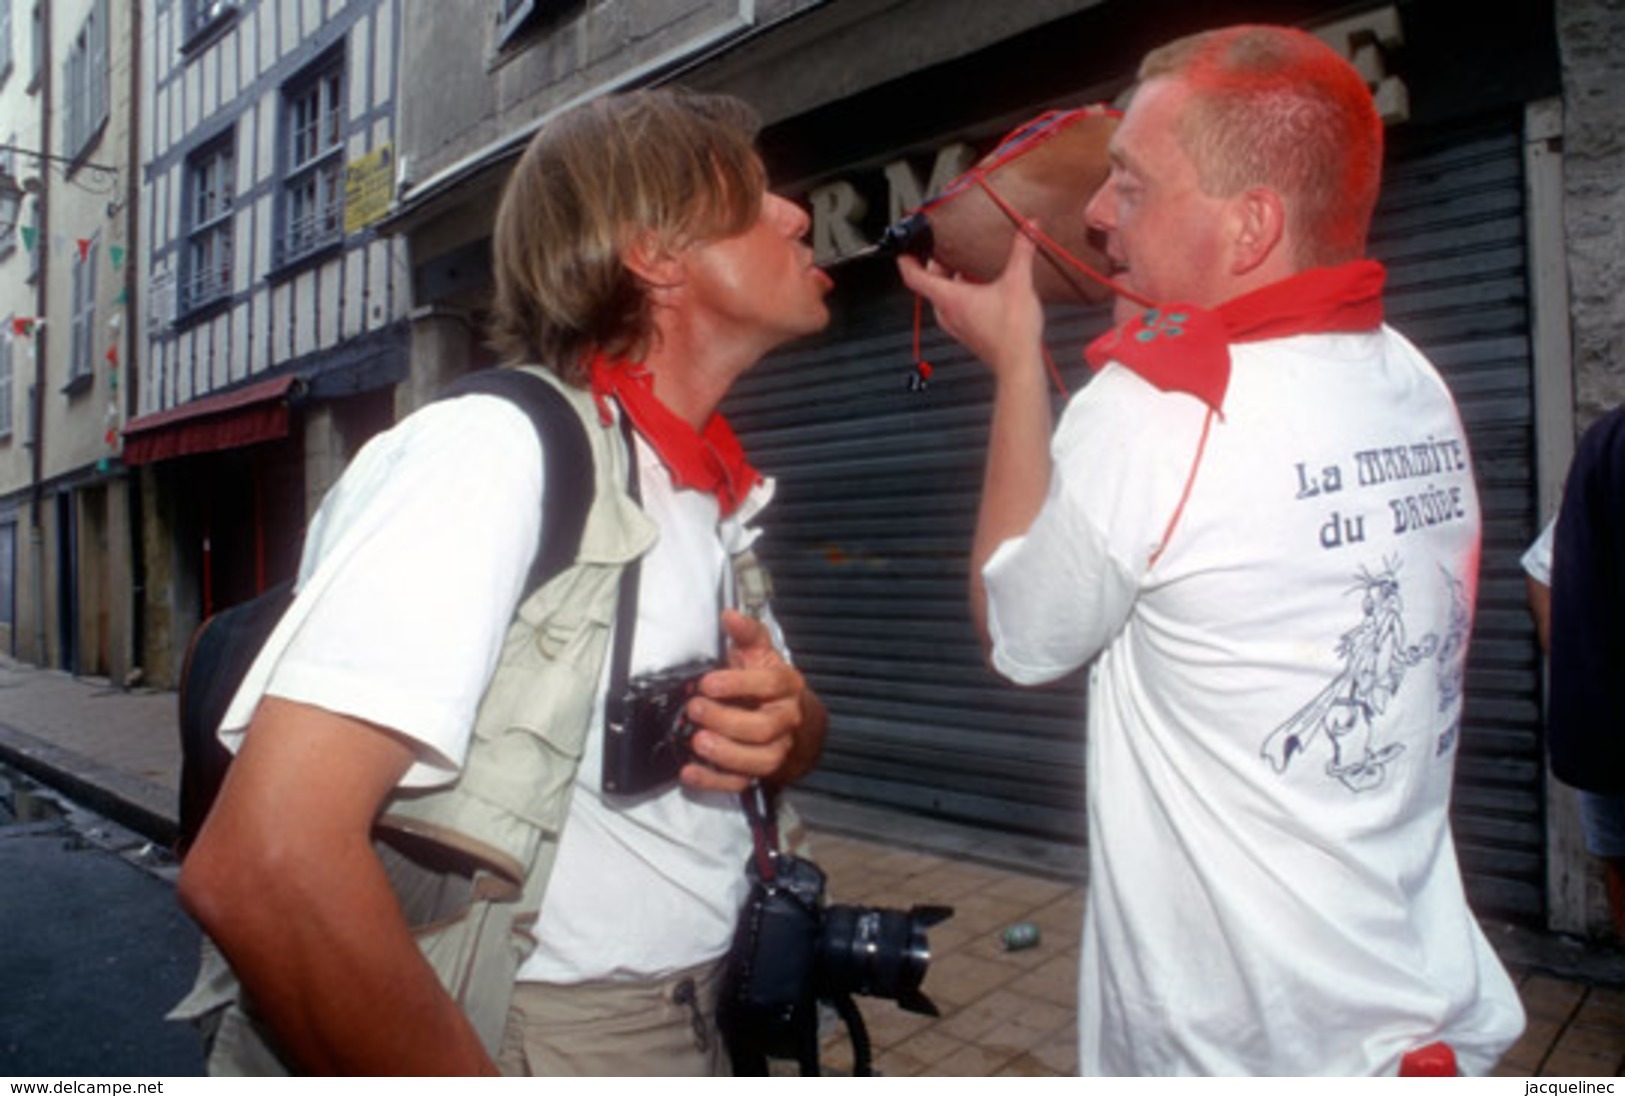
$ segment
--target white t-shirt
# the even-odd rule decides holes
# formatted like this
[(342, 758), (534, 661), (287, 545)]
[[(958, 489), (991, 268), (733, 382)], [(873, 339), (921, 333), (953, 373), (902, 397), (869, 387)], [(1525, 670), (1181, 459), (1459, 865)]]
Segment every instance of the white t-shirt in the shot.
[[(736, 795), (676, 789), (633, 801), (605, 798), (601, 792), (605, 685), (595, 707), (569, 813), (541, 913), (538, 947), (520, 971), (521, 980), (563, 982), (660, 976), (719, 957), (728, 950), (737, 916), (749, 890), (743, 869), (752, 849), (750, 830)], [(771, 480), (758, 487), (735, 514), (720, 522), (716, 497), (692, 490), (675, 490), (665, 466), (640, 437), (637, 446), (642, 507), (660, 526), (660, 539), (642, 561), (638, 614), (630, 667), (632, 676), (719, 654), (718, 592), (732, 590), (726, 577), (730, 555), (746, 549), (758, 534), (748, 524), (772, 498)], [(782, 651), (783, 640), (770, 616), (767, 621)]]
[(1550, 587), (1553, 546), (1557, 518), (1553, 517), (1545, 525), (1536, 539), (1525, 552), (1520, 560), (1523, 570), (1531, 577), (1543, 585)]
[(1108, 366), (1071, 402), (1056, 432), (1050, 497), (1026, 536), (1002, 544), (985, 568), (996, 667), (1019, 683), (1046, 682), (1099, 657), (1091, 668), (1086, 760), (1091, 869), (1080, 985), (1080, 1063), (1084, 1074), (1394, 1074), (1403, 1053), (1441, 1039), (1453, 1044), (1464, 1072), (1485, 1073), (1523, 1028), (1519, 998), (1465, 903), (1447, 818), (1476, 577), (1480, 514), (1464, 432), (1447, 389), (1418, 351), (1386, 327), (1380, 334), (1303, 336), (1234, 347), (1231, 387), (1192, 476), (1208, 410), (1191, 396), (1162, 393), (1122, 366)]
[[(221, 739), (235, 750), (262, 695), (280, 696), (390, 727), (421, 745), (421, 756), (401, 784), (422, 787), (450, 782), (466, 754), (469, 733), (538, 543), (543, 482), (542, 454), (531, 420), (508, 400), (472, 395), (430, 404), (364, 446), (326, 497), (307, 534), (296, 599), (252, 667), (222, 724)], [(540, 922), (538, 948), (521, 972), (521, 979), (553, 981), (658, 976), (716, 958), (726, 950), (747, 887), (743, 870), (752, 839), (735, 796), (673, 788), (628, 807), (606, 803), (600, 793), (603, 705), (601, 689)], [(632, 675), (719, 653), (718, 597), (730, 555), (756, 536), (748, 524), (771, 498), (772, 483), (761, 484), (735, 515), (721, 522), (714, 497), (674, 487), (658, 458), (640, 438), (636, 447), (644, 509), (660, 527), (659, 541), (644, 558), (630, 670)]]

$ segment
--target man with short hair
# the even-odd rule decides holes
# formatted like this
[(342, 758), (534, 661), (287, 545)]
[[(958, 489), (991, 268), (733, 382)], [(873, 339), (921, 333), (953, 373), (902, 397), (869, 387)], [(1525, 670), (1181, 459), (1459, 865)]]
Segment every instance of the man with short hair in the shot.
[[(217, 1068), (254, 1068), (253, 1042), (270, 1045), (283, 1068), (320, 1074), (479, 1073), (505, 1072), (703, 1074), (727, 1069), (714, 1018), (718, 973), (746, 893), (752, 831), (736, 795), (754, 781), (791, 782), (816, 763), (826, 722), (823, 706), (785, 657), (773, 618), (734, 612), (734, 565), (754, 539), (773, 486), (752, 469), (716, 408), (734, 382), (773, 347), (826, 326), (829, 279), (813, 266), (804, 211), (766, 190), (751, 111), (731, 98), (651, 90), (596, 100), (545, 124), (514, 168), (495, 223), (495, 335), (511, 361), (550, 367), (594, 441), (597, 484), (576, 564), (519, 606), (546, 510), (544, 460), (554, 453), (512, 402), (474, 394), (432, 403), (367, 445), (329, 494), (309, 529), (296, 598), (226, 716), (221, 737), (239, 750), (219, 800), (183, 866), (179, 896), (231, 963), (244, 997), (215, 1046)], [(523, 880), (527, 900), (546, 886), (534, 927), (520, 920), (505, 945), (522, 953), (516, 982), (475, 985), (476, 1002), (455, 1001), (417, 945), (370, 838), (375, 819), (466, 784), (496, 739), (556, 785), (506, 788), (501, 764), (484, 763), (472, 818), (509, 811), (504, 827), (534, 827), (542, 869)], [(635, 798), (610, 794), (602, 780), (611, 634), (626, 646), (630, 678), (700, 660), (724, 666), (703, 676), (686, 712), (698, 727), (680, 781)], [(479, 1032), (461, 1008), (513, 992), (501, 1040)], [(615, 596), (628, 567), (639, 568), (634, 607)], [(461, 829), (462, 845), (495, 846), (507, 835)]]
[(1446, 817), (1460, 726), (1466, 648), (1476, 587), (1481, 520), (1464, 430), (1448, 389), (1419, 352), (1382, 322), (1382, 267), (1361, 257), (1380, 178), (1382, 127), (1366, 86), (1351, 66), (1312, 36), (1282, 27), (1234, 27), (1180, 40), (1150, 54), (1111, 146), (1111, 173), (1088, 207), (1123, 291), (1157, 306), (1139, 311), (1120, 298), (1116, 327), (1088, 351), (1096, 376), (1068, 405), (1053, 438), (1042, 356), (1043, 313), (1030, 285), (1034, 246), (1020, 233), (1003, 276), (982, 286), (900, 259), (906, 283), (932, 300), (941, 324), (991, 367), (996, 384), (985, 484), (972, 551), (971, 601), (996, 669), (1019, 684), (1048, 682), (1091, 662), (1086, 761), (1090, 874), (1080, 989), (1080, 1068), (1087, 1074), (1389, 1074), (1447, 1068), (1486, 1073), (1523, 1027), (1519, 998), (1465, 902)]

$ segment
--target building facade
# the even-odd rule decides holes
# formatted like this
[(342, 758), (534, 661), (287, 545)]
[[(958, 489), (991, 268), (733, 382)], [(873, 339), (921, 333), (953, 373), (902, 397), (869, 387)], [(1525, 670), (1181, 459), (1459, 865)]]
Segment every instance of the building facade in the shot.
[(155, 0), (142, 44), (142, 244), (137, 261), (148, 289), (143, 313), (139, 398), (125, 432), (124, 462), (131, 468), (142, 499), (144, 659), (151, 680), (173, 683), (188, 636), (201, 618), (293, 575), (306, 518), (356, 447), (393, 418), (392, 387), (406, 375), (404, 244), (378, 235), (373, 224), (387, 209), (396, 180), (395, 107), (401, 25), (397, 0)]
[[(19, 623), (36, 617), (18, 587), (31, 573), (21, 555), (29, 549), (35, 511), (31, 491), (34, 480), (32, 394), (35, 382), (34, 347), (29, 320), (41, 313), (38, 283), (39, 194), (24, 195), (10, 223), (0, 223), (0, 372), (0, 650), (15, 655), (19, 650)], [(0, 153), (0, 169), (19, 182), (25, 173), (37, 180), (35, 165), (17, 149), (44, 149), (42, 87), (44, 54), (30, 30), (31, 11), (14, 0), (0, 0), (0, 144), (10, 146)]]
[(124, 376), (133, 351), (126, 322), (135, 288), (129, 260), (133, 241), (135, 59), (130, 44), (139, 33), (139, 7), (102, 0), (10, 0), (0, 18), (10, 56), (4, 87), (8, 167), (27, 192), (0, 271), (8, 345), (0, 358), (0, 425), (11, 428), (0, 436), (0, 625), (13, 655), (65, 670), (123, 678), (136, 664), (132, 643), (132, 536), (128, 484), (119, 460), (121, 428), (126, 417)]

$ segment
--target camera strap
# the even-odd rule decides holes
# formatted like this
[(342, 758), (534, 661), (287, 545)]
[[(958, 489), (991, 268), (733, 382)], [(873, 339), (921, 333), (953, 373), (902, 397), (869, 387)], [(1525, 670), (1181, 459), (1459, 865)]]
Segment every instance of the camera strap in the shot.
[[(608, 690), (605, 700), (605, 723), (610, 727), (626, 725), (632, 648), (638, 612), (642, 556), (626, 564), (622, 571), (611, 645)], [(617, 417), (626, 449), (628, 466), (626, 492), (634, 504), (642, 505), (636, 442), (636, 428), (631, 416), (623, 410)], [(718, 656), (726, 653), (726, 640), (718, 616)], [(719, 590), (719, 607), (724, 600)]]
[(740, 800), (752, 832), (755, 865), (762, 883), (774, 882), (776, 857), (779, 847), (777, 817), (776, 791), (758, 780), (740, 793)]
[[(641, 556), (628, 562), (622, 570), (616, 616), (611, 644), (609, 685), (605, 701), (605, 718), (607, 726), (624, 726), (626, 721), (627, 691), (632, 643), (637, 614), (642, 560)], [(636, 445), (631, 417), (623, 412), (617, 417), (627, 453), (627, 496), (641, 508), (641, 496)]]

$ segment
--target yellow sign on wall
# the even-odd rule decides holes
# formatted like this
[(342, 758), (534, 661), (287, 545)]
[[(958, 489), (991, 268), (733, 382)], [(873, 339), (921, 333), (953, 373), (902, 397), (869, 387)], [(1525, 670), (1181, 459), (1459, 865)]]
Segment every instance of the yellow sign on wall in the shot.
[(356, 233), (383, 217), (389, 210), (393, 186), (394, 160), (392, 144), (386, 143), (347, 163), (345, 170), (345, 202), (344, 229), (347, 234)]

